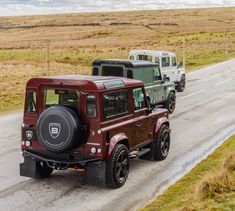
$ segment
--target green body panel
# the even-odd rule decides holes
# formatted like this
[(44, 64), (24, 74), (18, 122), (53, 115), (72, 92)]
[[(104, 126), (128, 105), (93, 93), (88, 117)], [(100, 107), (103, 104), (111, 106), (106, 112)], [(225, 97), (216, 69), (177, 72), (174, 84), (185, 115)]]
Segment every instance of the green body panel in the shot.
[[(154, 66), (134, 67), (130, 68), (123, 65), (111, 64), (103, 64), (99, 66), (93, 66), (93, 70), (91, 74), (96, 75), (104, 76), (102, 75), (118, 76), (122, 77), (131, 78), (143, 81), (147, 94), (150, 98), (151, 102), (152, 105), (157, 104), (165, 102), (167, 100), (168, 96), (171, 91), (175, 93), (175, 84), (172, 82), (167, 81), (163, 81), (163, 77), (160, 70), (157, 66), (155, 68)], [(109, 66), (110, 70), (105, 72), (102, 70), (107, 69), (108, 69)], [(94, 71), (95, 67), (97, 71), (95, 74)], [(130, 74), (132, 71), (132, 75)]]

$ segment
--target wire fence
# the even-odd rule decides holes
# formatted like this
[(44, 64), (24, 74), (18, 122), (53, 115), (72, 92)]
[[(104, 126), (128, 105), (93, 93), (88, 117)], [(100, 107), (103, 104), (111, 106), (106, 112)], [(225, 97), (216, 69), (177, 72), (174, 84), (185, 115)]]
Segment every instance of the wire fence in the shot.
[(12, 60), (16, 61), (35, 62), (40, 64), (42, 68), (46, 71), (49, 76), (50, 72), (51, 63), (55, 62), (63, 64), (68, 64), (87, 67), (91, 65), (92, 60), (99, 58), (128, 58), (128, 52), (134, 48), (141, 49), (150, 49), (174, 51), (177, 54), (178, 60), (182, 61), (186, 68), (187, 69), (191, 69), (198, 66), (198, 67), (212, 63), (222, 61), (235, 56), (235, 32), (217, 33), (204, 32), (201, 33), (169, 37), (163, 41), (154, 43), (148, 43), (138, 44), (137, 47), (133, 46), (117, 46), (113, 45), (109, 46), (104, 44), (100, 45), (96, 43), (94, 44), (84, 44), (82, 40), (74, 39), (57, 39), (51, 40), (39, 39), (35, 40), (7, 41), (0, 42), (0, 62)]
[(235, 32), (224, 33), (220, 32), (216, 33), (206, 32), (201, 33), (166, 37), (161, 40), (156, 39), (152, 40), (147, 40), (129, 43), (129, 41), (117, 39), (112, 42), (107, 42), (105, 37), (101, 40), (97, 39), (86, 40), (82, 39), (66, 39), (48, 40), (44, 39), (40, 40), (0, 41), (0, 112), (9, 109), (9, 110), (23, 106), (25, 84), (30, 78), (35, 77), (49, 75), (74, 74), (90, 74), (92, 61), (96, 59), (111, 58), (115, 59), (120, 58), (127, 59), (129, 51), (133, 49), (142, 49), (163, 50), (176, 52), (179, 61), (183, 61), (187, 70), (200, 67), (208, 64), (226, 60), (235, 56)]

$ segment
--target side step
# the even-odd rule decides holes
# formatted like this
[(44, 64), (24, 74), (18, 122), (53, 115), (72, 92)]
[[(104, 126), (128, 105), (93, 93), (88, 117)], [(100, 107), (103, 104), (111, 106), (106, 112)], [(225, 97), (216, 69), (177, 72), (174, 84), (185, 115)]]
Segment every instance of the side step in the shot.
[(130, 158), (131, 159), (142, 156), (143, 155), (151, 151), (151, 149), (149, 148), (143, 148), (143, 149), (136, 151), (134, 151), (129, 154)]

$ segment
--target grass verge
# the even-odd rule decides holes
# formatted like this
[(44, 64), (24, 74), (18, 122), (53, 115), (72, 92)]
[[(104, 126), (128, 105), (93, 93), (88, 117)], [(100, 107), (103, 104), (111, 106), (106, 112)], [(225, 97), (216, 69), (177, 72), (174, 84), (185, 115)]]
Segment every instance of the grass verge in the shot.
[(151, 203), (141, 210), (143, 211), (167, 211), (171, 210), (190, 211), (209, 210), (213, 210), (230, 211), (235, 210), (235, 135), (233, 135), (220, 147), (213, 153), (201, 162), (180, 180), (168, 189)]

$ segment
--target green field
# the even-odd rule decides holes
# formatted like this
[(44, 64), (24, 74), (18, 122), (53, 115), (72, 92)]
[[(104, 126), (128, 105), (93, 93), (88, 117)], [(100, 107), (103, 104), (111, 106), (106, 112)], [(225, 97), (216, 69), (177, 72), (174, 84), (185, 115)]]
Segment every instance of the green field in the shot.
[(235, 135), (234, 135), (225, 142), (225, 143), (206, 159), (202, 161), (185, 176), (172, 186), (168, 189), (161, 195), (151, 203), (144, 208), (143, 211), (179, 211), (205, 211), (209, 210), (218, 211), (231, 211), (235, 210)]
[(49, 58), (50, 62), (49, 71), (49, 75), (67, 74), (72, 73), (89, 74), (91, 62), (95, 59), (106, 58), (127, 58), (129, 50), (136, 49), (146, 49), (167, 50), (176, 52), (180, 61), (183, 59), (183, 46), (185, 46), (186, 70), (189, 71), (211, 64), (229, 59), (235, 57), (235, 8), (232, 7), (228, 8), (195, 9), (177, 10), (169, 10), (126, 12), (94, 13), (52, 15), (36, 16), (8, 17), (0, 17), (0, 90), (0, 112), (23, 107), (24, 93), (25, 84), (29, 78), (36, 77), (48, 74), (46, 61), (47, 55), (47, 40), (49, 40)]

